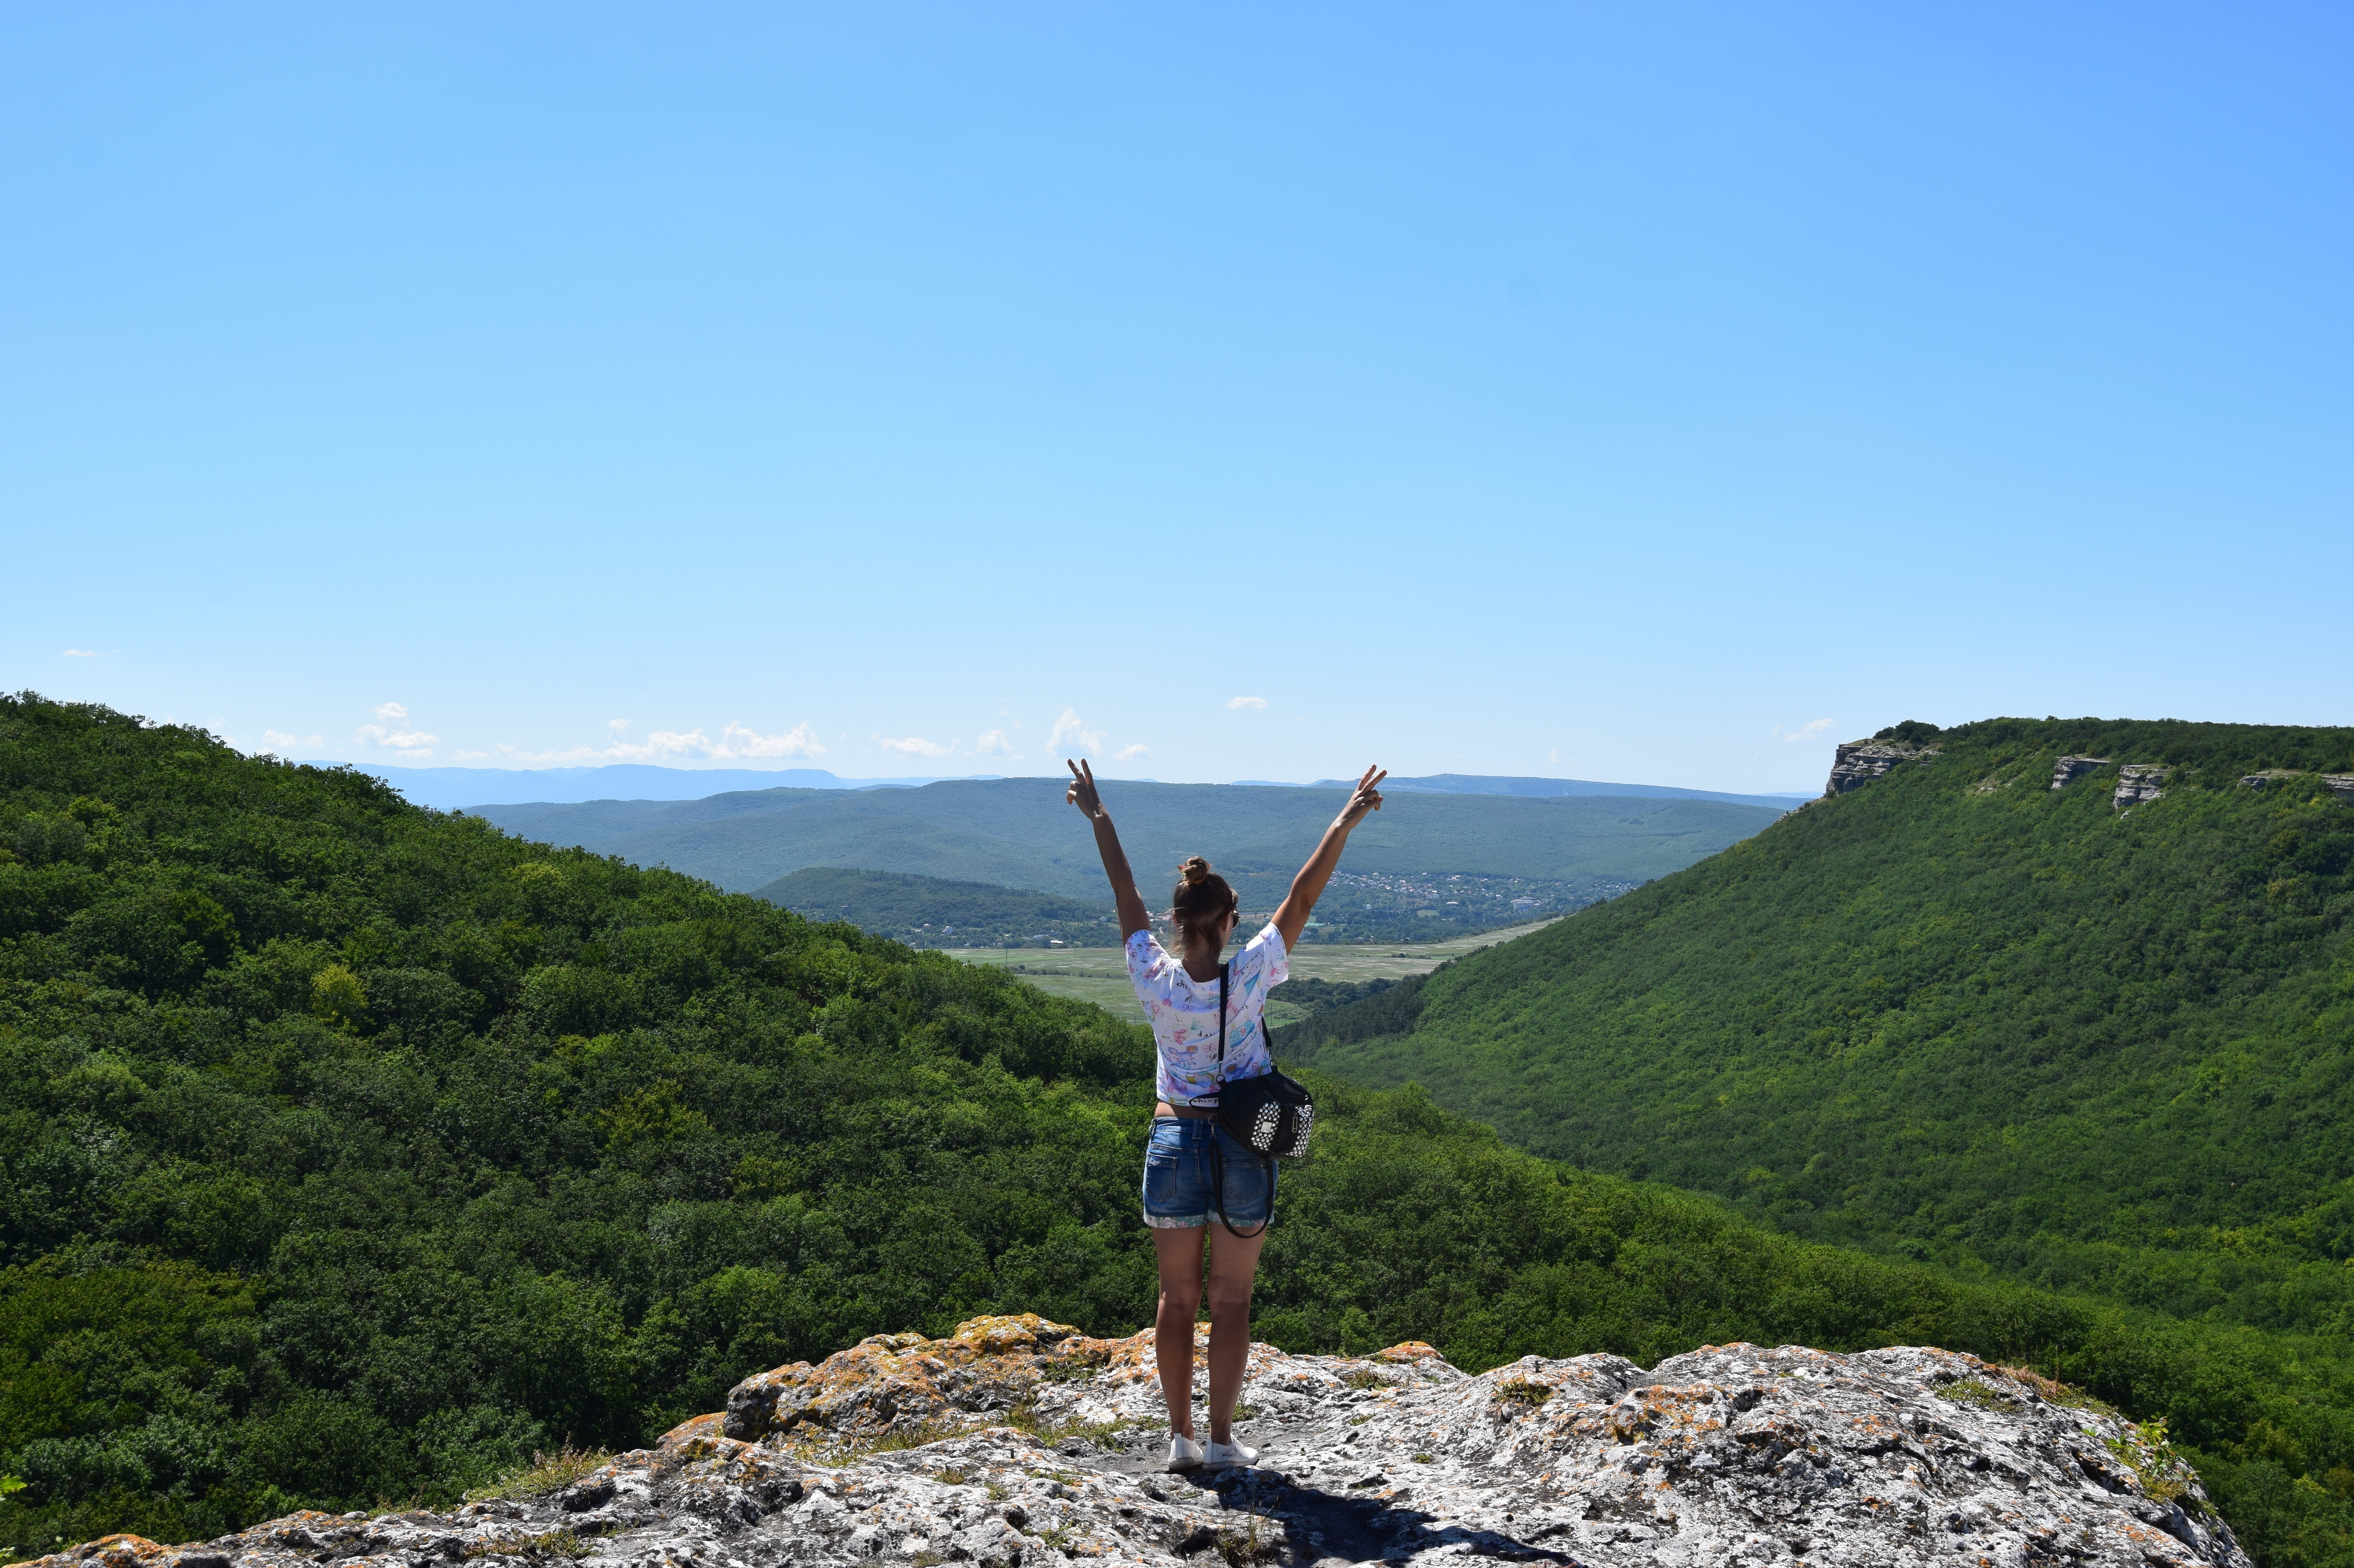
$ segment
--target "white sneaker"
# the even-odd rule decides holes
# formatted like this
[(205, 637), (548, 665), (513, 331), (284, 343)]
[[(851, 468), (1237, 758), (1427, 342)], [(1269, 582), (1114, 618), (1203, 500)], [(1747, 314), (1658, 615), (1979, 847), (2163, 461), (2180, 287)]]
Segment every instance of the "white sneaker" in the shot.
[(1166, 1467), (1170, 1472), (1183, 1472), (1200, 1468), (1204, 1461), (1204, 1449), (1194, 1439), (1181, 1434), (1173, 1434)]
[(1251, 1467), (1258, 1457), (1258, 1451), (1238, 1443), (1228, 1444), (1213, 1441), (1208, 1445), (1204, 1462), (1208, 1467), (1216, 1468)]

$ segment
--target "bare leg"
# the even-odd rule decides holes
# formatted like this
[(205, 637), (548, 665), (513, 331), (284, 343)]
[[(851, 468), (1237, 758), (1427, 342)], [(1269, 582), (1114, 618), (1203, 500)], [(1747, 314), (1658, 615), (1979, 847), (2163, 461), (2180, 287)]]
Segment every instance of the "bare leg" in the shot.
[[(1233, 1414), (1244, 1379), (1250, 1340), (1250, 1302), (1264, 1232), (1243, 1239), (1215, 1222), (1210, 1225), (1210, 1260), (1208, 1289), (1212, 1325), (1208, 1356), (1211, 1434), (1213, 1442), (1230, 1443)], [(1163, 1303), (1168, 1272), (1163, 1268)]]
[[(1193, 1395), (1194, 1330), (1202, 1298), (1204, 1226), (1177, 1229), (1152, 1228), (1160, 1287), (1156, 1325), (1156, 1361), (1172, 1431), (1187, 1437), (1193, 1436)], [(1214, 1336), (1212, 1356), (1215, 1367), (1216, 1341)]]

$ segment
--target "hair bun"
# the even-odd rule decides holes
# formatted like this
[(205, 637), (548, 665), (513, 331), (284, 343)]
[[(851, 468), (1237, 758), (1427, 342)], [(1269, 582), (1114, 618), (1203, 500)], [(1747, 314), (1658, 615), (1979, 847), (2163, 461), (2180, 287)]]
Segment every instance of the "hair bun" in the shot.
[(1211, 864), (1205, 858), (1196, 855), (1186, 860), (1178, 870), (1187, 885), (1202, 882), (1211, 874)]

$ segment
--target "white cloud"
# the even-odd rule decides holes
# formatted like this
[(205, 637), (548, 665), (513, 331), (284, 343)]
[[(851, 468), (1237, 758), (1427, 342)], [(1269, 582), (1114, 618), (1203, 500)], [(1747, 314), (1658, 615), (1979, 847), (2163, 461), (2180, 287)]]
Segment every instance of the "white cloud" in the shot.
[(885, 750), (905, 755), (934, 758), (946, 755), (955, 750), (959, 743), (953, 740), (945, 746), (917, 736), (897, 739), (877, 736), (875, 739)]
[(1268, 705), (1266, 698), (1256, 696), (1239, 695), (1229, 699), (1225, 705), (1232, 710), (1265, 710)]
[(992, 729), (982, 733), (976, 740), (972, 748), (977, 755), (987, 756), (994, 755), (1018, 760), (1018, 754), (1002, 730)]
[(1087, 729), (1074, 709), (1066, 707), (1055, 721), (1045, 747), (1051, 752), (1072, 750), (1098, 756), (1104, 744), (1103, 731)]
[(1121, 749), (1115, 756), (1114, 760), (1124, 761), (1134, 759), (1148, 755), (1150, 747), (1139, 742)]
[(265, 747), (272, 753), (283, 756), (300, 743), (297, 736), (265, 727), (262, 737)]
[(362, 743), (395, 752), (406, 758), (419, 759), (430, 757), (431, 747), (439, 742), (439, 736), (408, 726), (409, 715), (404, 705), (388, 701), (373, 710), (379, 722), (360, 726), (355, 737)]
[(625, 744), (608, 748), (611, 752), (649, 758), (714, 754), (715, 746), (700, 726), (689, 732), (658, 731), (649, 736), (642, 747), (631, 747)]
[(1834, 721), (1829, 718), (1819, 718), (1808, 723), (1797, 730), (1784, 731), (1780, 726), (1774, 726), (1774, 733), (1787, 742), (1799, 742), (1817, 738), (1831, 728)]
[(94, 658), (101, 655), (95, 651), (90, 651), (73, 649), (62, 650), (62, 656), (83, 658)]
[(1548, 750), (1548, 764), (1553, 766), (1559, 766), (1561, 761), (1559, 748), (1555, 747)]
[(535, 753), (506, 743), (497, 749), (511, 763), (534, 766), (599, 765), (613, 762), (662, 763), (693, 759), (726, 760), (818, 756), (827, 749), (806, 723), (769, 736), (731, 721), (716, 740), (701, 726), (686, 731), (657, 730), (640, 741), (626, 740), (623, 734), (632, 721), (617, 719), (606, 721), (613, 739), (604, 747), (579, 746)]
[(826, 751), (811, 726), (805, 723), (774, 735), (764, 735), (732, 721), (723, 730), (723, 744), (710, 752), (711, 756), (724, 758), (813, 758)]

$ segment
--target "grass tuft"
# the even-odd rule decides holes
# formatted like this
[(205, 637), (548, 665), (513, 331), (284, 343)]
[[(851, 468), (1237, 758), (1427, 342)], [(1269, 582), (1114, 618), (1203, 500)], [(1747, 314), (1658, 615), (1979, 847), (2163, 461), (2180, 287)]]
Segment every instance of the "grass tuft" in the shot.
[(1936, 1397), (1951, 1402), (1993, 1411), (2008, 1411), (2015, 1408), (2016, 1401), (2010, 1396), (1978, 1379), (1964, 1379), (1935, 1388)]
[(2026, 1367), (2005, 1365), (1997, 1370), (2028, 1386), (2048, 1403), (2063, 1407), (2087, 1410), (2101, 1415), (2115, 1417), (2121, 1414), (2114, 1406), (2084, 1390), (2044, 1376)]
[(613, 1456), (607, 1450), (580, 1450), (568, 1444), (554, 1455), (535, 1452), (531, 1463), (510, 1471), (489, 1483), (463, 1493), (463, 1500), (469, 1503), (521, 1499), (538, 1496), (562, 1488), (609, 1463)]

